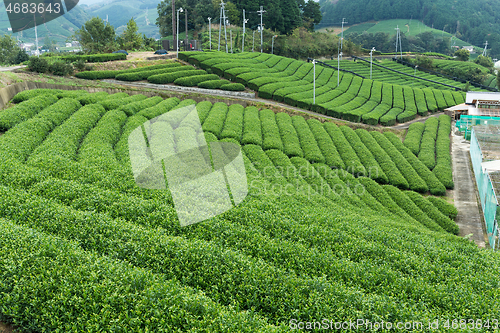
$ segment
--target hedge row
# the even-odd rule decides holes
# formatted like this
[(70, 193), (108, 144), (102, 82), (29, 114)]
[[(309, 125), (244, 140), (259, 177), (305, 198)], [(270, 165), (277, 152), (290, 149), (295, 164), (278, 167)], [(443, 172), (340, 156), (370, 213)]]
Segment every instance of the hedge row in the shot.
[(367, 172), (367, 177), (368, 177), (380, 183), (384, 184), (388, 184), (388, 179), (386, 175), (371, 153), (356, 134), (353, 129), (347, 126), (340, 126), (341, 131), (343, 132), (344, 136), (347, 140), (356, 153), (363, 166), (364, 166)]
[(446, 195), (446, 189), (444, 186), (428, 168), (407, 148), (403, 144), (399, 138), (393, 133), (389, 132), (383, 133), (400, 152), (410, 164), (418, 174), (426, 183), (428, 187), (431, 194), (436, 195)]
[(243, 84), (239, 83), (229, 83), (221, 86), (220, 89), (228, 91), (243, 91), (245, 90), (245, 86)]
[(283, 145), (283, 151), (286, 155), (290, 157), (297, 156), (302, 157), (304, 156), (297, 133), (292, 123), (292, 119), (287, 113), (281, 112), (276, 114), (276, 122), (279, 129), (280, 134)]
[(245, 108), (244, 114), (243, 133), (241, 143), (244, 145), (250, 144), (254, 144), (262, 147), (262, 133), (261, 122), (259, 116), (259, 111), (257, 107), (251, 106)]
[(418, 154), (418, 158), (429, 170), (433, 169), (436, 163), (436, 154), (435, 150), (436, 140), (438, 125), (438, 118), (432, 117), (425, 121), (425, 126), (422, 137), (421, 141), (420, 150)]
[(88, 71), (76, 73), (74, 77), (85, 79), (95, 80), (96, 79), (111, 79), (116, 77), (116, 75), (134, 73), (138, 73), (144, 71), (149, 71), (164, 68), (168, 68), (173, 65), (170, 63), (165, 64), (154, 65), (136, 68), (123, 70), (114, 70), (92, 71)]
[(206, 75), (207, 73), (206, 71), (202, 70), (197, 70), (193, 69), (193, 70), (180, 71), (178, 72), (162, 74), (155, 75), (148, 77), (148, 81), (152, 83), (159, 84), (163, 84), (172, 83), (179, 78), (183, 77), (199, 75)]
[(211, 110), (202, 127), (203, 131), (207, 131), (212, 133), (221, 139), (221, 132), (222, 132), (227, 115), (228, 111), (228, 107), (226, 103), (218, 102), (212, 106)]
[(403, 209), (396, 204), (389, 194), (385, 191), (383, 187), (373, 180), (369, 178), (365, 177), (359, 177), (358, 180), (370, 194), (392, 213), (396, 217), (404, 220), (415, 225), (420, 224), (415, 220)]
[(208, 101), (202, 101), (196, 105), (196, 108), (198, 113), (199, 119), (202, 125), (208, 116), (212, 107), (212, 103)]
[(218, 75), (212, 74), (206, 74), (204, 75), (197, 75), (181, 77), (175, 80), (174, 83), (181, 86), (187, 86), (189, 87), (196, 86), (200, 83), (205, 81), (209, 81), (219, 79)]
[(320, 121), (311, 118), (307, 120), (307, 122), (325, 159), (325, 162), (329, 167), (337, 169), (345, 169), (345, 165), (341, 157), (330, 136)]
[(85, 95), (78, 98), (78, 100), (82, 105), (93, 104), (106, 99), (110, 96), (109, 95), (108, 93), (103, 91), (104, 92), (98, 92)]
[(149, 76), (180, 71), (189, 70), (194, 69), (190, 66), (183, 66), (179, 63), (171, 63), (173, 64), (165, 65), (158, 69), (139, 71), (140, 72), (125, 73), (119, 74), (114, 77), (118, 80), (129, 81), (135, 81), (144, 80), (148, 78)]
[(110, 53), (106, 54), (102, 54), (82, 55), (66, 55), (62, 56), (56, 57), (53, 58), (58, 58), (62, 60), (73, 62), (78, 61), (82, 61), (91, 63), (98, 62), (105, 62), (119, 60), (125, 60), (127, 59), (127, 55), (122, 53)]
[(279, 129), (276, 122), (275, 114), (272, 110), (264, 109), (260, 111), (260, 118), (262, 130), (262, 134), (263, 138), (262, 147), (264, 150), (273, 149), (277, 149), (283, 151), (283, 144), (281, 138)]
[(396, 124), (397, 116), (403, 113), (403, 109), (397, 107), (393, 107), (395, 108), (392, 108), (385, 114), (379, 119), (381, 125), (386, 126), (393, 126)]
[(325, 129), (330, 136), (338, 152), (342, 159), (344, 164), (347, 171), (357, 175), (366, 175), (366, 170), (355, 152), (349, 143), (346, 139), (343, 133), (338, 126), (334, 124), (326, 121), (323, 125)]
[(229, 106), (227, 117), (225, 121), (224, 127), (220, 136), (221, 139), (226, 138), (231, 138), (235, 139), (239, 143), (242, 137), (243, 121), (244, 107), (239, 104), (234, 104)]
[(377, 131), (371, 131), (370, 133), (380, 146), (389, 156), (401, 173), (405, 179), (408, 183), (410, 190), (422, 193), (426, 193), (429, 189), (426, 183), (419, 175), (411, 165), (405, 158), (397, 148), (381, 133)]
[(28, 159), (28, 162), (35, 162), (37, 158), (47, 156), (59, 156), (66, 159), (75, 160), (80, 143), (87, 133), (92, 129), (99, 119), (103, 116), (106, 111), (101, 105), (95, 104), (82, 107), (60, 126), (56, 128), (48, 135), (46, 140), (39, 146), (35, 150)]
[(412, 191), (406, 193), (410, 198), (422, 211), (426, 213), (428, 217), (435, 221), (438, 224), (446, 231), (455, 235), (459, 235), (459, 228), (457, 224), (453, 222), (450, 218), (442, 214), (435, 206), (420, 195)]
[(379, 122), (380, 118), (388, 112), (391, 108), (391, 107), (386, 104), (382, 103), (375, 107), (372, 111), (362, 115), (361, 119), (363, 123), (370, 125), (377, 125)]
[(420, 144), (422, 139), (422, 135), (425, 127), (424, 123), (419, 122), (415, 122), (415, 123), (410, 124), (404, 141), (404, 145), (414, 154), (418, 156), (420, 149)]
[(42, 94), (29, 99), (24, 101), (19, 104), (14, 106), (0, 111), (0, 132), (4, 132), (8, 130), (18, 124), (34, 116), (46, 107), (54, 103), (58, 100), (55, 96), (46, 94)]
[(99, 102), (106, 110), (109, 110), (116, 109), (127, 104), (140, 101), (147, 99), (148, 98), (144, 95), (140, 94), (135, 94), (137, 95), (134, 95), (122, 98), (113, 98), (104, 100)]
[(12, 99), (11, 102), (14, 103), (20, 103), (36, 96), (45, 94), (52, 95), (56, 95), (59, 93), (63, 92), (63, 90), (55, 89), (32, 89), (30, 90), (25, 90), (16, 94)]
[(428, 217), (412, 200), (408, 195), (413, 195), (418, 196), (423, 199), (419, 194), (410, 191), (406, 192), (398, 190), (397, 188), (390, 185), (383, 185), (383, 187), (393, 200), (397, 203), (399, 207), (403, 208), (409, 215), (419, 222), (424, 226), (431, 230), (439, 232), (444, 232), (444, 229), (435, 221)]
[(197, 87), (198, 86), (199, 88), (210, 89), (218, 89), (222, 86), (227, 84), (227, 81), (216, 78), (218, 79), (205, 81), (198, 83)]
[(393, 185), (401, 189), (405, 190), (409, 188), (409, 185), (407, 181), (400, 172), (394, 162), (391, 158), (380, 146), (375, 139), (371, 136), (369, 132), (363, 129), (354, 130), (358, 136), (361, 140), (365, 146), (371, 153), (375, 158), (382, 170), (388, 178), (388, 182)]
[(450, 152), (450, 148), (451, 118), (446, 115), (440, 115), (438, 119), (439, 123), (436, 144), (436, 165), (433, 170), (433, 172), (436, 176), (443, 184), (447, 189), (453, 189), (454, 185), (452, 171), (452, 166)]
[(41, 144), (48, 134), (57, 126), (61, 124), (76, 111), (81, 107), (80, 103), (73, 99), (64, 98), (49, 106), (44, 109), (33, 118), (23, 122), (17, 125), (0, 137), (0, 148), (1, 160), (5, 160), (9, 158), (13, 158), (18, 160), (24, 162), (33, 151), (37, 147)]
[(155, 96), (150, 98), (149, 98), (130, 103), (119, 107), (119, 110), (124, 111), (127, 116), (131, 116), (142, 110), (146, 108), (152, 107), (159, 103), (163, 101), (163, 98), (159, 96)]
[(452, 220), (456, 220), (455, 219), (458, 214), (458, 210), (455, 206), (440, 198), (432, 196), (430, 196), (426, 199), (435, 206), (442, 214), (446, 216)]
[(117, 163), (116, 155), (114, 151), (114, 146), (119, 139), (120, 139), (122, 128), (127, 119), (127, 115), (122, 110), (113, 110), (108, 112), (101, 118), (97, 124), (85, 137), (78, 151), (78, 161), (86, 163), (94, 163), (98, 165), (109, 166)]
[(325, 163), (325, 158), (322, 153), (313, 134), (304, 117), (300, 116), (292, 116), (292, 123), (297, 133), (298, 138), (303, 152), (304, 152), (304, 156), (308, 161), (320, 163)]

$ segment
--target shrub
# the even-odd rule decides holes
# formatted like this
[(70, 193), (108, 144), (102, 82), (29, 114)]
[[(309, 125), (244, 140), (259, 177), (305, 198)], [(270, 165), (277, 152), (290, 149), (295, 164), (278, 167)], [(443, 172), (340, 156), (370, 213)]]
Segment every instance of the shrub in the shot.
[(430, 218), (410, 199), (409, 195), (420, 195), (416, 193), (409, 191), (407, 192), (401, 191), (394, 187), (390, 185), (383, 185), (383, 187), (386, 191), (397, 204), (402, 208), (412, 217), (419, 222), (424, 226), (431, 230), (440, 232), (444, 232), (444, 229), (433, 220)]
[(216, 80), (210, 80), (201, 82), (196, 85), (200, 88), (209, 89), (217, 89), (221, 87), (223, 85), (227, 84), (227, 81), (219, 79), (214, 79)]
[(429, 170), (433, 169), (436, 163), (436, 154), (435, 149), (436, 140), (438, 125), (438, 119), (435, 117), (431, 117), (425, 121), (425, 126), (424, 131), (422, 136), (420, 150), (418, 154), (418, 158)]
[(302, 150), (304, 153), (304, 158), (311, 162), (325, 163), (325, 158), (319, 148), (315, 138), (303, 116), (292, 116), (292, 122), (298, 136)]
[(418, 174), (400, 152), (383, 134), (377, 131), (371, 131), (370, 133), (377, 142), (385, 151), (389, 156), (401, 173), (408, 183), (410, 190), (418, 192), (423, 193), (427, 192), (429, 188), (426, 183)]
[(206, 71), (202, 70), (188, 70), (184, 71), (176, 72), (173, 73), (159, 74), (148, 77), (148, 81), (152, 83), (159, 84), (173, 83), (176, 79), (183, 77), (198, 75), (206, 75), (207, 73)]
[(325, 122), (323, 125), (325, 129), (330, 136), (338, 152), (342, 159), (344, 164), (347, 171), (359, 175), (366, 175), (366, 169), (362, 164), (356, 153), (346, 139), (343, 133), (335, 123)]
[(298, 138), (297, 133), (292, 123), (292, 119), (287, 113), (281, 112), (276, 114), (276, 122), (279, 129), (280, 134), (284, 149), (283, 151), (286, 155), (290, 157), (295, 156), (303, 157), (304, 155)]
[(404, 145), (414, 154), (418, 156), (418, 154), (420, 150), (420, 144), (422, 137), (423, 132), (425, 127), (424, 123), (419, 122), (415, 122), (409, 126), (404, 142)]
[(34, 89), (30, 90), (25, 90), (16, 94), (11, 101), (14, 103), (19, 103), (30, 99), (43, 94), (53, 95), (63, 91), (62, 90), (54, 89)]
[(219, 138), (223, 129), (224, 123), (227, 116), (228, 110), (228, 106), (224, 103), (218, 102), (213, 105), (211, 110), (202, 127), (203, 131), (211, 132)]
[(31, 72), (45, 73), (49, 71), (49, 65), (46, 59), (42, 57), (40, 57), (32, 56), (29, 61), (28, 68)]
[(73, 73), (73, 66), (62, 61), (54, 61), (49, 67), (49, 71), (53, 73), (52, 74), (60, 76), (64, 76), (69, 75)]
[(384, 150), (380, 146), (375, 139), (371, 136), (369, 132), (363, 129), (354, 130), (358, 136), (361, 140), (367, 149), (371, 152), (375, 159), (378, 163), (388, 179), (388, 183), (399, 188), (404, 190), (408, 189), (409, 185), (406, 180), (400, 172), (394, 162)]
[(206, 81), (215, 80), (219, 78), (217, 75), (213, 74), (208, 74), (204, 75), (197, 75), (191, 76), (181, 77), (175, 80), (174, 83), (178, 85), (192, 87), (192, 86), (196, 86), (200, 83)]
[(229, 107), (227, 116), (222, 132), (220, 136), (221, 139), (226, 138), (232, 138), (238, 141), (238, 143), (241, 141), (243, 125), (243, 119), (244, 107), (239, 104), (234, 104)]
[(7, 109), (0, 112), (0, 131), (4, 132), (8, 130), (18, 124), (34, 116), (46, 107), (54, 103), (58, 100), (55, 96), (51, 95), (42, 94), (25, 101), (13, 107)]
[(412, 191), (406, 193), (410, 198), (427, 216), (433, 220), (439, 225), (446, 231), (453, 234), (458, 235), (459, 233), (459, 228), (457, 224), (453, 222), (450, 218), (441, 213), (435, 206), (420, 195)]
[(455, 219), (458, 214), (458, 209), (453, 205), (442, 199), (438, 197), (431, 196), (427, 196), (427, 200), (431, 203), (444, 215), (448, 217), (452, 220), (456, 220)]
[(124, 105), (119, 108), (119, 110), (124, 111), (127, 116), (131, 116), (142, 110), (147, 108), (152, 107), (163, 101), (163, 98), (159, 96), (153, 96), (155, 97), (147, 98), (147, 99), (134, 102)]
[(239, 83), (230, 83), (221, 86), (220, 89), (224, 90), (233, 91), (243, 91), (245, 90), (245, 86), (243, 84)]
[(262, 147), (262, 131), (261, 124), (259, 116), (259, 111), (255, 106), (245, 107), (244, 113), (243, 126), (243, 133), (241, 143), (245, 145), (248, 144), (254, 144)]
[(315, 119), (308, 119), (307, 122), (325, 159), (325, 162), (329, 167), (337, 169), (344, 169), (345, 165), (330, 136), (325, 129), (322, 123)]
[(399, 138), (393, 133), (389, 132), (385, 132), (384, 134), (389, 141), (395, 146), (410, 164), (419, 175), (427, 184), (431, 194), (436, 195), (446, 195), (446, 189), (444, 186), (428, 168), (407, 148), (403, 144)]
[(279, 129), (276, 122), (275, 113), (271, 110), (265, 109), (260, 111), (260, 118), (262, 129), (263, 142), (262, 147), (264, 150), (273, 149), (277, 149), (283, 151), (283, 144), (280, 135)]

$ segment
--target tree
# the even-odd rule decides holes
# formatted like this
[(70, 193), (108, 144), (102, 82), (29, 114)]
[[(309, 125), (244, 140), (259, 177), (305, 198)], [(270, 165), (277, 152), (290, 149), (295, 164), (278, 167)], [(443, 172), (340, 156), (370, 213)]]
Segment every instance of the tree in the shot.
[(5, 34), (3, 37), (0, 37), (0, 64), (8, 64), (6, 65), (14, 64), (17, 55), (20, 50), (20, 49), (17, 45), (16, 40), (10, 36)]
[(479, 55), (474, 61), (474, 63), (475, 63), (490, 69), (493, 69), (494, 65), (494, 64), (491, 58), (482, 56), (483, 55)]
[(84, 24), (81, 29), (77, 30), (74, 36), (77, 41), (79, 41), (83, 51), (87, 53), (100, 53), (113, 51), (117, 49), (117, 44), (115, 40), (116, 36), (114, 27), (107, 22), (105, 23), (101, 18), (93, 17)]
[(299, 7), (301, 7), (302, 13), (302, 18), (304, 26), (310, 30), (310, 31), (314, 31), (314, 24), (318, 24), (320, 23), (322, 19), (322, 15), (320, 9), (320, 4), (312, 0), (307, 0), (309, 1), (302, 6), (301, 6), (299, 1)]
[(454, 56), (456, 56), (458, 60), (463, 61), (468, 61), (470, 56), (470, 54), (468, 50), (464, 49), (460, 49), (460, 50), (455, 51)]
[(132, 17), (127, 23), (127, 27), (123, 33), (123, 37), (124, 47), (127, 50), (134, 49), (138, 49), (142, 46), (143, 42), (143, 40), (141, 36), (138, 32), (138, 27), (136, 23)]
[(43, 43), (42, 49), (47, 50), (49, 50), (49, 52), (55, 52), (56, 50), (56, 45), (55, 41), (52, 41), (48, 35), (47, 35), (44, 40), (44, 45)]

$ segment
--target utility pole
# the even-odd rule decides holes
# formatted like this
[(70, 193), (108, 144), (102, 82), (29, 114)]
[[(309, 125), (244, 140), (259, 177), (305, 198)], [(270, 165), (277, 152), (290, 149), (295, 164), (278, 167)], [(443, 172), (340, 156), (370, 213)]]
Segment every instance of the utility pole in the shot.
[(274, 40), (277, 36), (278, 35), (273, 35), (272, 38), (272, 53), (273, 55), (274, 45)]
[(316, 61), (314, 58), (312, 62), (313, 64), (313, 104), (315, 104), (315, 79), (316, 75), (315, 74), (315, 69)]
[(177, 10), (177, 42), (176, 46), (177, 54), (177, 59), (178, 57), (179, 45), (178, 41), (179, 25), (179, 12), (183, 12), (183, 8), (182, 7)]
[(184, 51), (187, 51), (188, 46), (189, 42), (188, 37), (188, 29), (187, 12), (187, 8), (185, 11), (185, 40)]
[(338, 68), (337, 73), (338, 71), (338, 76), (337, 87), (339, 86), (340, 72), (340, 58), (342, 57), (342, 53), (341, 51), (338, 55)]
[(39, 56), (38, 44), (37, 31), (37, 27), (35, 15), (34, 16), (35, 29), (36, 45), (36, 52), (38, 58)]
[(220, 3), (221, 8), (220, 11), (219, 28), (219, 36), (218, 47), (218, 51), (220, 51), (221, 34), (221, 29), (222, 31), (221, 27), (222, 19), (222, 13), (224, 5), (223, 0), (221, 0), (221, 5)]
[(485, 45), (485, 47), (483, 51), (482, 56), (484, 56), (485, 58), (487, 51), (488, 42), (486, 41), (484, 45)]
[(209, 40), (210, 50), (212, 50), (211, 39), (211, 17), (208, 18), (209, 24)]
[(261, 39), (261, 54), (263, 51), (263, 13), (267, 11), (265, 11), (263, 10), (263, 6), (260, 6), (260, 10), (256, 12), (260, 14), (261, 20), (260, 27)]
[(225, 3), (221, 0), (222, 14), (223, 15), (224, 29), (225, 39), (226, 53), (228, 53), (227, 36), (226, 22), (225, 9)]
[(243, 27), (242, 44), (242, 52), (241, 50), (242, 54), (244, 51), (244, 47), (245, 31), (245, 24), (246, 24), (248, 20), (246, 19), (245, 18), (245, 9), (243, 9)]
[(342, 20), (342, 26), (341, 41), (341, 45), (340, 49), (342, 54), (343, 44), (343, 33), (344, 29), (343, 27), (345, 23), (349, 23), (347, 21), (346, 22), (344, 17)]
[(399, 26), (397, 24), (397, 28), (395, 30), (397, 31), (396, 36), (396, 60), (397, 58), (398, 47), (398, 43), (399, 41), (399, 45), (401, 57), (402, 60), (402, 51), (401, 38)]
[(256, 32), (254, 29), (253, 34), (253, 41), (252, 48), (252, 52), (254, 52), (255, 33)]
[(172, 46), (174, 51), (174, 45), (176, 45), (176, 40), (177, 42), (176, 35), (176, 29), (175, 12), (175, 0), (172, 0), (172, 26), (173, 40), (173, 44)]
[(372, 47), (371, 51), (370, 52), (370, 79), (372, 79), (372, 57), (374, 50), (375, 52), (375, 47)]

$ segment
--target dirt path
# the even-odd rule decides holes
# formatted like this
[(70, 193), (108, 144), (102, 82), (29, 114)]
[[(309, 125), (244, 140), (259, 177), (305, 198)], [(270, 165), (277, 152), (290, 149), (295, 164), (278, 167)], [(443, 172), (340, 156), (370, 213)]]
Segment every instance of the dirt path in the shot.
[(452, 154), (453, 176), (455, 187), (453, 192), (454, 200), (454, 204), (458, 210), (456, 222), (460, 229), (460, 236), (466, 236), (472, 234), (470, 238), (478, 247), (485, 248), (487, 243), (483, 229), (483, 224), (481, 218), (476, 195), (476, 185), (474, 181), (472, 169), (470, 163), (470, 143), (461, 136), (456, 134), (452, 130)]

